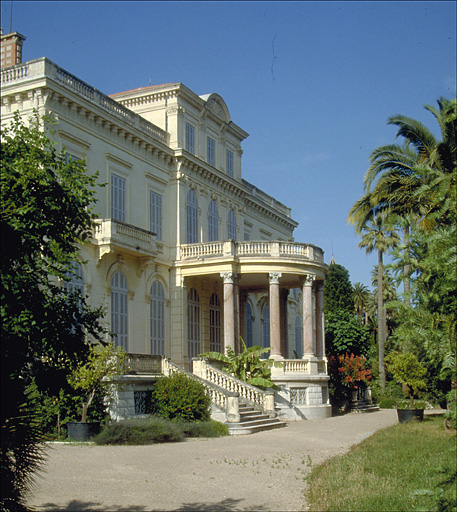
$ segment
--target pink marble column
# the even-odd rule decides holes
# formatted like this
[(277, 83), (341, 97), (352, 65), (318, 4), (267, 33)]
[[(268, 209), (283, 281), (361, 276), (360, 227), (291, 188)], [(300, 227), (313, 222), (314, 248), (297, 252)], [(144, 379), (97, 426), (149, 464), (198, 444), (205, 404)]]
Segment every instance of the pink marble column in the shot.
[(323, 281), (316, 281), (316, 357), (323, 357), (325, 354), (325, 342), (324, 319), (324, 294)]
[(312, 288), (313, 280), (313, 276), (309, 275), (304, 277), (302, 290), (303, 294), (303, 358), (314, 356), (313, 329), (313, 293)]
[(235, 274), (232, 272), (224, 272), (219, 275), (223, 278), (224, 312), (224, 353), (226, 353), (227, 348), (230, 347), (235, 351), (235, 301), (234, 288)]
[(280, 338), (281, 334), (280, 313), (280, 305), (279, 282), (282, 273), (271, 273), (269, 275), (269, 296), (270, 318), (270, 357), (274, 359), (282, 358), (280, 348), (281, 342)]

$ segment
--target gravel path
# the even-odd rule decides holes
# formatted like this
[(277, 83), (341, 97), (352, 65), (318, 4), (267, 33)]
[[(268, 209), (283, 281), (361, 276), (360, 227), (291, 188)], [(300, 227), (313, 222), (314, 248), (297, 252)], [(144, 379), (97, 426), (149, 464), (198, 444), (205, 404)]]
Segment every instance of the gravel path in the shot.
[(38, 488), (27, 504), (38, 511), (226, 511), (296, 511), (307, 510), (304, 495), (306, 487), (305, 478), (311, 467), (335, 455), (343, 453), (378, 430), (397, 423), (396, 410), (382, 410), (374, 413), (353, 414), (322, 420), (291, 422), (285, 428), (244, 436), (234, 436), (212, 439), (191, 439), (186, 442), (145, 446), (106, 446), (55, 444), (50, 445), (48, 462), (38, 483)]

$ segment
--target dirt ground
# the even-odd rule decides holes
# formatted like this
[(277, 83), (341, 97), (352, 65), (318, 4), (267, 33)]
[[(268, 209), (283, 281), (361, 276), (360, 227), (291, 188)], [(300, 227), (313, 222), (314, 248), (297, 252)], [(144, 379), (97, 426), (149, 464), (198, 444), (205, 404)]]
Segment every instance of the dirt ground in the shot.
[(181, 443), (158, 444), (147, 446), (103, 446), (54, 443), (49, 445), (48, 460), (38, 481), (37, 491), (29, 498), (28, 505), (38, 511), (226, 511), (305, 511), (306, 476), (312, 467), (335, 455), (343, 453), (375, 432), (398, 422), (395, 410), (382, 410), (377, 412), (352, 414), (321, 420), (290, 422), (285, 428), (244, 436), (231, 436), (213, 439), (191, 439)]

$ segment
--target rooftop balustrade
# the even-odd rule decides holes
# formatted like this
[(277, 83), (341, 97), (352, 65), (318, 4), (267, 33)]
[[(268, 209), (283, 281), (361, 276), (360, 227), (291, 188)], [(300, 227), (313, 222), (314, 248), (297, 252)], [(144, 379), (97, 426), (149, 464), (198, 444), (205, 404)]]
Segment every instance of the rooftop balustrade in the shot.
[(40, 58), (10, 67), (1, 71), (1, 81), (2, 87), (13, 85), (19, 82), (36, 80), (42, 78), (48, 78), (53, 80), (65, 88), (82, 96), (102, 109), (133, 127), (166, 145), (167, 143), (167, 132), (141, 117), (119, 103), (65, 70), (46, 58)]

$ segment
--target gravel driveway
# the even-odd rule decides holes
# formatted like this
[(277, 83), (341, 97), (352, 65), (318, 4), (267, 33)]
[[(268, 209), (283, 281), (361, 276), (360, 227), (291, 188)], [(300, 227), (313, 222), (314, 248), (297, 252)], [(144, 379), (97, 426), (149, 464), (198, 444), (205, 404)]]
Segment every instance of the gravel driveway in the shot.
[(244, 436), (234, 436), (212, 439), (191, 439), (181, 443), (159, 444), (147, 446), (110, 446), (51, 444), (48, 458), (36, 491), (29, 499), (28, 505), (38, 511), (285, 511), (307, 510), (304, 495), (306, 488), (305, 478), (311, 467), (335, 455), (346, 452), (349, 448), (379, 430), (397, 422), (396, 410), (382, 410), (377, 412), (353, 414), (322, 420), (290, 422), (285, 428)]

